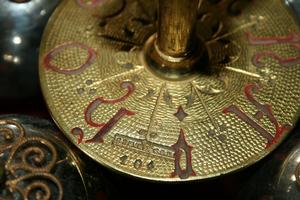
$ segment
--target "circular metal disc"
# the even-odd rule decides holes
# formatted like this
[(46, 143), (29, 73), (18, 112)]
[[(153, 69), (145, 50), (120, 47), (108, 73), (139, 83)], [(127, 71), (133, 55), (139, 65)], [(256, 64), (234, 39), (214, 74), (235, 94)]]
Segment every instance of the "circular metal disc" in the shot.
[(167, 181), (182, 181), (208, 178), (217, 176), (243, 168), (261, 159), (277, 146), (292, 128), (298, 118), (300, 101), (300, 35), (299, 25), (282, 0), (247, 1), (204, 1), (199, 7), (199, 36), (205, 41), (211, 62), (211, 72), (204, 72), (200, 67), (199, 72), (183, 80), (169, 81), (156, 76), (146, 67), (143, 52), (145, 42), (155, 31), (156, 19), (155, 15), (156, 1), (114, 0), (100, 1), (65, 0), (57, 9), (45, 32), (40, 55), (40, 76), (43, 92), (50, 110), (56, 122), (71, 141), (92, 158), (106, 166), (134, 176), (152, 180)]

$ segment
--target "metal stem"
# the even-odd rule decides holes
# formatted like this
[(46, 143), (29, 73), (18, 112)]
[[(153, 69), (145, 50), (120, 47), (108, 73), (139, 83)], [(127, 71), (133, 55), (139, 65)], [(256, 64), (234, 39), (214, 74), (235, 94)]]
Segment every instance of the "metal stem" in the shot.
[(194, 40), (195, 34), (195, 26), (197, 18), (197, 11), (199, 0), (159, 0), (159, 25), (158, 30), (157, 45), (160, 52), (167, 56), (177, 58), (186, 57), (192, 49), (193, 47), (192, 45)]

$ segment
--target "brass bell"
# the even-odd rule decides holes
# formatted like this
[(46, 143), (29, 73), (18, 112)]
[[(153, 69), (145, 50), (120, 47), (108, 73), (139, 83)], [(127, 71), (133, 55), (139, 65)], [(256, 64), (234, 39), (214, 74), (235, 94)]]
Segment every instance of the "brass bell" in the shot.
[(40, 54), (40, 77), (43, 93), (54, 120), (69, 139), (94, 160), (106, 166), (136, 177), (159, 181), (186, 181), (214, 177), (241, 169), (254, 163), (266, 156), (281, 142), (292, 129), (299, 115), (300, 95), (300, 35), (299, 25), (283, 0), (252, 1), (248, 0), (223, 0), (219, 1), (207, 0), (160, 0), (156, 1), (120, 0), (93, 1), (73, 0), (65, 0), (56, 10), (45, 31)]

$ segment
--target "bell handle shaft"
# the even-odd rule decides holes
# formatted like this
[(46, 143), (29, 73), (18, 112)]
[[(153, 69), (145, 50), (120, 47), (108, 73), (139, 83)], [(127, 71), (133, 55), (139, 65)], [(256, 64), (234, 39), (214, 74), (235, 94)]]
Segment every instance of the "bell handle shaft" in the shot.
[(158, 19), (158, 27), (157, 44), (158, 48), (164, 55), (173, 57), (177, 58), (187, 56), (193, 47), (193, 42), (195, 38), (195, 27), (197, 19), (197, 12), (200, 0), (159, 0)]

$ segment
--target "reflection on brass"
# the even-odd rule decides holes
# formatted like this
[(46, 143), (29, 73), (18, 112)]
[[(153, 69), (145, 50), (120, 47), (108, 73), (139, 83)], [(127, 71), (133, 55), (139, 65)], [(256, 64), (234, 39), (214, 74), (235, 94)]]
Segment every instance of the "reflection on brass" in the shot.
[(142, 46), (149, 36), (155, 32), (156, 22), (156, 6), (157, 0), (146, 1), (128, 0), (111, 0), (103, 2), (108, 6), (99, 7), (99, 11), (94, 11), (93, 14), (94, 18), (97, 19), (97, 24), (95, 24), (95, 27), (90, 27), (90, 29), (96, 31), (96, 35), (101, 38), (106, 39), (106, 41), (113, 44), (114, 48), (119, 48), (125, 50), (131, 49), (135, 46)]
[[(69, 139), (93, 159), (104, 165), (137, 177), (160, 181), (186, 181), (214, 177), (246, 167), (261, 159), (278, 146), (295, 124), (299, 115), (300, 95), (300, 54), (300, 29), (283, 0), (251, 1), (247, 0), (199, 1), (189, 1), (191, 5), (184, 1), (167, 1), (125, 0), (93, 1), (88, 4), (82, 1), (66, 0), (60, 6), (53, 16), (45, 32), (40, 53), (40, 76), (43, 92), (49, 108), (55, 120)], [(176, 20), (191, 21), (183, 26), (189, 29), (176, 28), (177, 21), (165, 28), (167, 17), (175, 15)], [(188, 9), (182, 9), (183, 16), (176, 16), (174, 9), (178, 9), (178, 5), (191, 7), (190, 16), (186, 14)], [(164, 35), (164, 29), (170, 34)], [(161, 38), (170, 38), (168, 42)], [(192, 20), (196, 20), (194, 28)], [(173, 52), (179, 52), (179, 57)]]
[(197, 8), (199, 4), (199, 0), (191, 0), (187, 1), (177, 0), (160, 0), (159, 5), (159, 28), (157, 38), (157, 44), (160, 51), (169, 56), (174, 57), (185, 57), (189, 52), (194, 44), (191, 42), (195, 41), (195, 28), (197, 16)]
[(297, 183), (299, 186), (300, 188), (300, 163), (299, 163), (296, 168), (295, 173), (295, 175)]
[(11, 198), (18, 193), (21, 195), (22, 199), (50, 199), (52, 193), (57, 193), (57, 199), (62, 199), (63, 195), (63, 188), (58, 178), (50, 172), (57, 161), (57, 152), (54, 146), (48, 141), (39, 137), (25, 137), (25, 133), (23, 127), (17, 122), (10, 120), (0, 120), (1, 145), (0, 148), (1, 155), (8, 159), (4, 165), (4, 172), (1, 181), (5, 179), (5, 184), (7, 192), (7, 199)]

